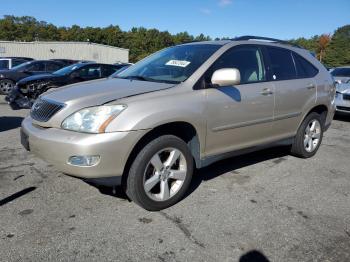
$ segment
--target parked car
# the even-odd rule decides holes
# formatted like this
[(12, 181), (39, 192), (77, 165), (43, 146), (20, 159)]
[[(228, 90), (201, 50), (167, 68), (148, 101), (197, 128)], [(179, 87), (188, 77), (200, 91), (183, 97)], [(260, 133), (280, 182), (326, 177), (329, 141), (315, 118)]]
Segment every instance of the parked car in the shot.
[(347, 67), (338, 67), (332, 70), (331, 73), (331, 74), (334, 78), (337, 83), (342, 84), (340, 83), (345, 83), (349, 82), (350, 78), (350, 66), (345, 66)]
[(336, 85), (336, 101), (335, 99), (336, 107), (336, 112), (350, 114), (350, 83), (342, 83)]
[(188, 190), (194, 168), (201, 168), (221, 159), (278, 144), (291, 145), (291, 154), (303, 158), (313, 157), (322, 142), (323, 133), (330, 126), (334, 113), (335, 86), (332, 78), (323, 65), (306, 50), (278, 40), (258, 37), (241, 37), (232, 40), (189, 43), (165, 49), (148, 57), (122, 72), (116, 77), (78, 84), (46, 93), (36, 100), (28, 117), (23, 120), (21, 131), (22, 143), (25, 148), (54, 165), (59, 171), (97, 183), (122, 186), (131, 200), (148, 210), (158, 210), (166, 208), (178, 202)]
[(16, 82), (26, 77), (33, 75), (52, 72), (56, 71), (64, 66), (64, 64), (60, 62), (47, 60), (35, 60), (27, 62), (16, 66), (9, 70), (0, 70), (0, 93), (5, 94), (9, 94), (14, 87)]
[(9, 94), (5, 98), (13, 109), (30, 108), (37, 97), (49, 89), (80, 82), (108, 77), (119, 69), (120, 66), (115, 65), (92, 63), (78, 63), (63, 68), (50, 74), (41, 74), (28, 77), (17, 82), (17, 84)]
[(32, 58), (22, 57), (0, 57), (0, 70), (7, 70), (12, 68), (16, 66), (26, 62), (34, 60)]

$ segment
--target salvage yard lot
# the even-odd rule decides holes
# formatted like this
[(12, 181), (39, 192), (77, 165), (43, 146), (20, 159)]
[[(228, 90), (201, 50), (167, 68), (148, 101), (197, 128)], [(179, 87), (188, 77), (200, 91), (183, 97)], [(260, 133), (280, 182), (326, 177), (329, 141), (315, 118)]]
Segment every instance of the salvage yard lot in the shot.
[(28, 111), (12, 111), (0, 96), (0, 261), (48, 261), (52, 260), (67, 261), (223, 261), (257, 261), (251, 258), (264, 256), (271, 261), (350, 261), (350, 117), (341, 117), (334, 121), (325, 136), (319, 152), (312, 159), (304, 160), (289, 156), (284, 148), (275, 148), (222, 161), (202, 170), (197, 171), (188, 196), (175, 206), (160, 212), (147, 212), (125, 198), (118, 189), (115, 196), (110, 190), (96, 188), (80, 180), (63, 175), (51, 166), (21, 148), (19, 137), (19, 125)]

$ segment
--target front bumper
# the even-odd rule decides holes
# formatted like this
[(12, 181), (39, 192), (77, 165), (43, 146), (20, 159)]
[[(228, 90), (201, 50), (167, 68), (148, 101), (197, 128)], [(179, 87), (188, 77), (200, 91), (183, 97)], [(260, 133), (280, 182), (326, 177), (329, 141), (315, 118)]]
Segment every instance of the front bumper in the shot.
[(346, 113), (350, 114), (350, 100), (346, 99), (343, 98), (343, 94), (339, 93), (338, 92), (336, 99), (335, 98), (336, 110), (337, 112)]
[[(81, 133), (55, 128), (43, 128), (32, 124), (32, 119), (28, 117), (23, 120), (21, 129), (22, 135), (22, 144), (33, 153), (48, 162), (52, 164), (60, 171), (67, 174), (82, 178), (89, 179), (113, 177), (121, 177), (123, 173), (126, 162), (131, 151), (136, 144), (148, 130), (144, 130), (123, 132), (115, 132), (99, 134), (91, 134)], [(99, 163), (93, 166), (75, 166), (68, 164), (68, 159), (72, 156), (80, 156), (82, 155), (99, 155), (100, 159)]]

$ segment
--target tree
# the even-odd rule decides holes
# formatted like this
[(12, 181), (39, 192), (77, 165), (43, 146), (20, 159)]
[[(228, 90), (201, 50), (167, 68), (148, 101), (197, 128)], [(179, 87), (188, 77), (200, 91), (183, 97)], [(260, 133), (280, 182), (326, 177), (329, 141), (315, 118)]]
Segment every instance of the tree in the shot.
[(331, 40), (331, 38), (330, 34), (324, 34), (320, 36), (318, 40), (318, 57), (321, 63), (325, 55), (326, 50)]
[(350, 65), (350, 25), (346, 25), (337, 29), (333, 35), (330, 43), (326, 49), (326, 55), (324, 58), (324, 62), (326, 65), (334, 67), (339, 66), (346, 65)]

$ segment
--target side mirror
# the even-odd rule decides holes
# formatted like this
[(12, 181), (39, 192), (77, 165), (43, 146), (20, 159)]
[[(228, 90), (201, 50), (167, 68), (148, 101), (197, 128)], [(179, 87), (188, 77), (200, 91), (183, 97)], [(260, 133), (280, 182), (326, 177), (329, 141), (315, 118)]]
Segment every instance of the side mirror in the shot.
[(222, 69), (216, 70), (213, 74), (211, 79), (211, 83), (214, 85), (223, 86), (231, 86), (240, 84), (241, 79), (240, 72), (238, 69), (234, 68), (224, 68)]

